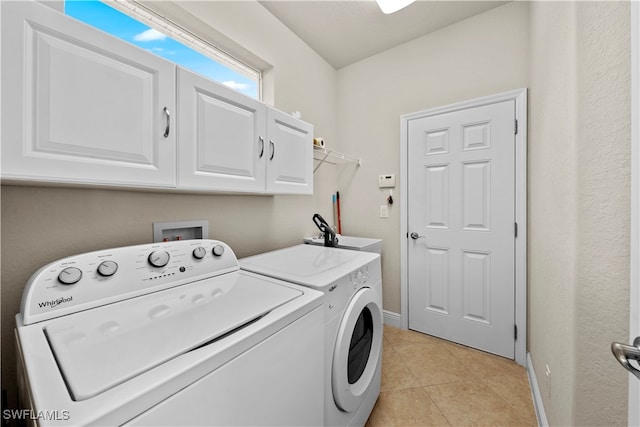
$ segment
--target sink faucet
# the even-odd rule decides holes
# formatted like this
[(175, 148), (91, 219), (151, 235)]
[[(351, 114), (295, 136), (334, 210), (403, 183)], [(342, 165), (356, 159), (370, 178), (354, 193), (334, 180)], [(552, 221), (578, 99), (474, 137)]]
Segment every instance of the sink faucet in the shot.
[(314, 222), (319, 229), (323, 235), (324, 239), (324, 246), (329, 247), (335, 247), (337, 244), (337, 239), (335, 233), (324, 219), (323, 217), (318, 214), (314, 214), (313, 219)]

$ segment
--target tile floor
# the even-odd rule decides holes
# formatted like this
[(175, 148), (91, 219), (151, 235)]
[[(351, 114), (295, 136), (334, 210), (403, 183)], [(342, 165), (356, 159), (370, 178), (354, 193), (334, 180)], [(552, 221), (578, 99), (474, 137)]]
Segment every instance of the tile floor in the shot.
[(366, 426), (537, 426), (526, 370), (512, 361), (416, 332), (385, 326), (384, 333), (381, 393)]

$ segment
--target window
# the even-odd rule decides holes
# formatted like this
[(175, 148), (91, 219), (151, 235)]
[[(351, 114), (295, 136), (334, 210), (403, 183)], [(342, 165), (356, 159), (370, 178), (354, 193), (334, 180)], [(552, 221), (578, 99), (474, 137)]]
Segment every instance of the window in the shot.
[[(65, 14), (164, 58), (181, 66), (234, 89), (256, 99), (260, 99), (260, 72), (235, 59), (182, 28), (175, 26), (132, 2), (125, 0), (116, 0), (118, 5), (147, 22), (153, 22), (158, 29), (152, 28), (124, 13), (98, 0), (66, 0), (65, 5)], [(171, 34), (173, 38), (166, 35)]]

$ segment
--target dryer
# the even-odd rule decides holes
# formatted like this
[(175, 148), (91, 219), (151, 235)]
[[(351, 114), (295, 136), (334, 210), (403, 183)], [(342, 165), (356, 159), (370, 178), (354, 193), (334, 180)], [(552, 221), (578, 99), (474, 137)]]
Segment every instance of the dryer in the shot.
[(323, 294), (305, 287), (240, 270), (234, 253), (225, 243), (213, 240), (191, 240), (116, 248), (68, 257), (45, 266), (31, 277), (24, 292), (16, 330), (21, 401), (29, 411), (23, 411), (28, 421), (47, 425), (324, 425), (323, 387), (324, 314), (321, 307)]
[(241, 269), (322, 291), (326, 326), (324, 414), (325, 424), (330, 426), (365, 425), (378, 397), (380, 389), (383, 326), (380, 254), (305, 244), (292, 247), (240, 259)]

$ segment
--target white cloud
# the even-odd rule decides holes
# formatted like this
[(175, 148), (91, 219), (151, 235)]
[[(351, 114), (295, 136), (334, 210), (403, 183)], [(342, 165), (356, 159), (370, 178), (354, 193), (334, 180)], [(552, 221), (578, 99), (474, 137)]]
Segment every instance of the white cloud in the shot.
[(135, 41), (142, 42), (155, 41), (160, 40), (164, 40), (167, 36), (154, 29), (150, 29), (138, 34), (133, 37)]
[(232, 80), (231, 81), (227, 81), (223, 82), (223, 84), (233, 89), (241, 91), (249, 88), (249, 85), (244, 83), (240, 83)]

